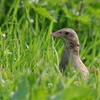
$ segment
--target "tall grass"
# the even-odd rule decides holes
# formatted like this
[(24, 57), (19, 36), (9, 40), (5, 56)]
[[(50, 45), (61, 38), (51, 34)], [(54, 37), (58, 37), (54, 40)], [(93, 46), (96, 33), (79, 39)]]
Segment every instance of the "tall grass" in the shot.
[[(58, 0), (53, 1), (45, 0), (34, 2), (30, 2), (26, 0), (22, 1), (23, 0), (10, 0), (12, 1), (1, 0), (0, 3), (0, 42), (0, 100), (9, 100), (7, 99), (16, 100), (60, 100), (99, 100), (100, 98), (100, 69), (99, 71), (100, 63), (100, 27), (99, 23), (100, 17), (98, 14), (100, 11), (99, 7), (100, 3), (99, 1), (96, 2), (92, 0), (83, 2), (80, 2), (77, 0), (73, 0), (73, 2), (69, 0), (58, 1)], [(58, 66), (62, 50), (64, 45), (63, 41), (59, 39), (55, 39), (50, 36), (50, 33), (64, 27), (70, 27), (76, 30), (78, 34), (80, 42), (80, 54), (81, 58), (85, 64), (90, 70), (90, 74), (88, 82), (82, 82), (80, 77), (78, 77), (80, 73), (75, 73), (73, 69), (68, 68), (68, 76), (60, 74)], [(81, 14), (76, 15), (79, 11)], [(95, 70), (98, 70), (98, 75), (97, 73)], [(81, 10), (81, 5), (83, 8)], [(95, 69), (94, 71), (93, 66)], [(79, 3), (79, 5), (76, 4)]]

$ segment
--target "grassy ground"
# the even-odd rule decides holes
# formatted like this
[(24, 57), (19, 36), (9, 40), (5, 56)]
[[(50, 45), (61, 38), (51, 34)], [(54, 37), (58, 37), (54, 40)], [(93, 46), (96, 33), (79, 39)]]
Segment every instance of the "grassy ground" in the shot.
[[(54, 0), (56, 1), (43, 0), (38, 3), (34, 2), (30, 2), (26, 0), (22, 1), (18, 0), (11, 1), (1, 0), (0, 3), (0, 17), (0, 100), (9, 100), (7, 99), (16, 100), (73, 100), (100, 100), (100, 69), (99, 71), (100, 63), (100, 22), (99, 24), (100, 18), (100, 4), (99, 0), (96, 2), (92, 0), (85, 2), (81, 2), (77, 0), (73, 0), (73, 2), (69, 0), (64, 1)], [(75, 73), (72, 67), (68, 69), (68, 76), (62, 75), (59, 71), (58, 66), (61, 54), (64, 44), (62, 40), (58, 39), (54, 39), (49, 36), (53, 31), (57, 31), (59, 29), (64, 27), (70, 27), (76, 30), (78, 34), (80, 42), (80, 56), (84, 63), (90, 70), (90, 74), (89, 78), (87, 82), (82, 82), (80, 77), (79, 79), (79, 73)], [(98, 75), (97, 73), (95, 70), (98, 70)]]

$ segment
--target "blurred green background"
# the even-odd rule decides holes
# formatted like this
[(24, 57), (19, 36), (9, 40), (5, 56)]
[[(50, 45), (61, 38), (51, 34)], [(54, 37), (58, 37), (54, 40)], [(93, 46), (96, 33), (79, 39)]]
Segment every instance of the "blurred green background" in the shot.
[[(0, 100), (57, 100), (100, 100), (100, 0), (0, 0)], [(69, 27), (74, 29), (77, 33), (79, 37), (80, 43), (80, 56), (82, 60), (85, 64), (90, 70), (90, 76), (88, 82), (84, 83), (79, 77), (78, 73), (75, 73), (73, 69), (71, 68), (68, 69), (68, 76), (62, 75), (59, 71), (58, 66), (64, 44), (62, 40), (58, 39), (54, 39), (50, 37), (51, 33), (65, 27)]]

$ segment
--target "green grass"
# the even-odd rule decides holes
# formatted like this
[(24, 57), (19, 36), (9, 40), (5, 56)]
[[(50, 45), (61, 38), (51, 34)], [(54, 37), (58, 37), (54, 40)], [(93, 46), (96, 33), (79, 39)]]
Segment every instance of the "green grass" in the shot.
[[(93, 65), (96, 69), (100, 67), (100, 22), (99, 24), (100, 17), (97, 12), (100, 12), (99, 5), (100, 7), (100, 1), (96, 2), (92, 0), (85, 2), (83, 7), (84, 11), (82, 13), (80, 9), (81, 5), (82, 4), (76, 5), (80, 2), (77, 0), (73, 0), (73, 2), (69, 0), (63, 0), (62, 2), (57, 0), (54, 2), (47, 0), (43, 0), (38, 3), (32, 2), (26, 0), (22, 1), (20, 5), (20, 0), (10, 0), (12, 1), (0, 0), (0, 13), (2, 13), (0, 16), (0, 100), (9, 100), (7, 99), (16, 100), (100, 100), (100, 70), (98, 70), (98, 74), (92, 72)], [(87, 82), (82, 82), (81, 78), (79, 77), (79, 73), (75, 73), (72, 67), (68, 69), (68, 76), (61, 74), (58, 68), (59, 61), (64, 44), (62, 40), (53, 38), (49, 35), (54, 31), (56, 31), (64, 27), (70, 27), (76, 30), (78, 34), (80, 42), (80, 56), (84, 63), (90, 70), (90, 74), (89, 78)], [(83, 15), (77, 15), (73, 11), (74, 9), (76, 12), (80, 11)]]

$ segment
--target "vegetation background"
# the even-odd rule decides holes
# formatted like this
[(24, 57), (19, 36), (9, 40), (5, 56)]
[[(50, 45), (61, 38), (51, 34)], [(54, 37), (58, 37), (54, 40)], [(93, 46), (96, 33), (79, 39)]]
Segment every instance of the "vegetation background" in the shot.
[[(100, 69), (99, 71), (100, 65), (100, 0), (0, 0), (0, 100), (9, 100), (7, 99), (14, 100), (100, 100)], [(82, 60), (85, 64), (90, 70), (90, 75), (89, 79), (87, 83), (82, 82), (80, 78), (77, 79), (79, 73), (75, 73), (73, 69), (68, 68), (68, 76), (61, 74), (58, 69), (58, 65), (63, 48), (64, 44), (62, 40), (58, 39), (54, 39), (50, 37), (51, 33), (65, 27), (69, 27), (74, 29), (77, 33), (79, 37), (80, 43), (80, 56)]]

